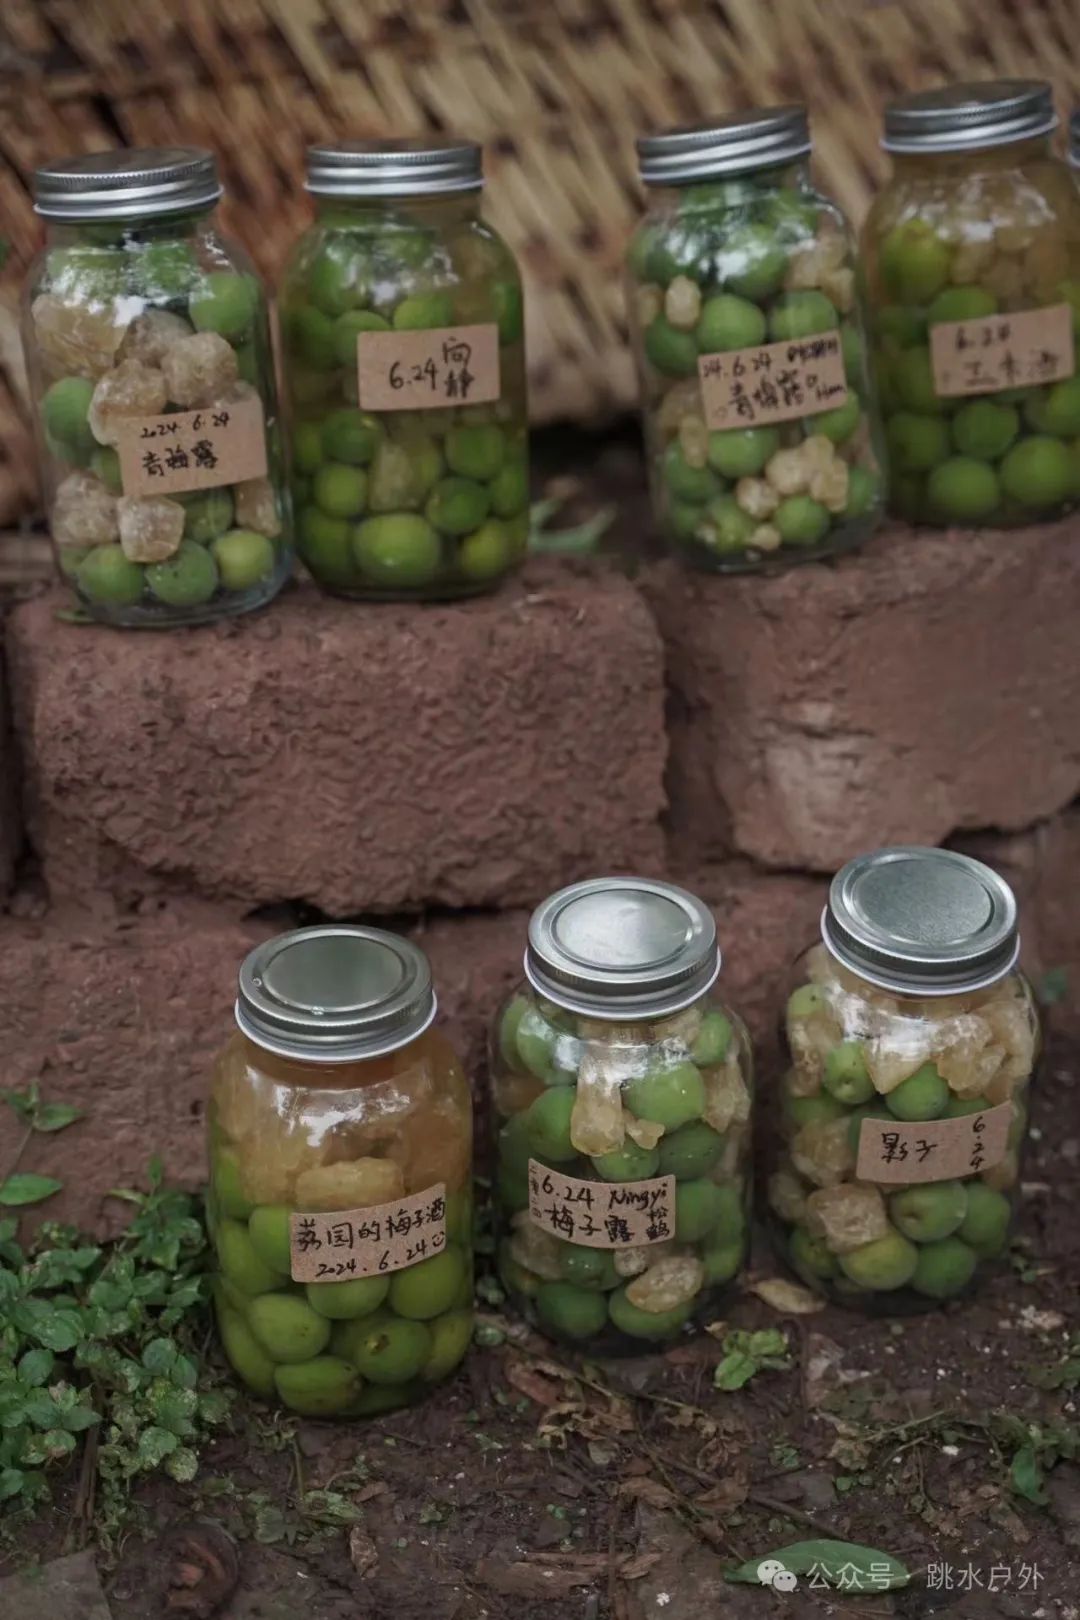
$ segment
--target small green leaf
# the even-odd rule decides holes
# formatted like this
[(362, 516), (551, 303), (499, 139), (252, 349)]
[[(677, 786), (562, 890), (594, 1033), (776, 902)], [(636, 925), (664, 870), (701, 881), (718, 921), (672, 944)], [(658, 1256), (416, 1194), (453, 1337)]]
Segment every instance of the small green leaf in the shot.
[(23, 1206), (43, 1201), (62, 1189), (63, 1183), (54, 1178), (31, 1173), (16, 1173), (7, 1177), (0, 1185), (0, 1204), (9, 1207)]
[(858, 1544), (828, 1539), (817, 1539), (790, 1544), (758, 1555), (727, 1573), (727, 1580), (763, 1585), (772, 1585), (772, 1577), (763, 1578), (759, 1571), (763, 1565), (778, 1564), (795, 1576), (813, 1575), (840, 1591), (870, 1593), (888, 1591), (906, 1586), (912, 1578), (905, 1566), (890, 1554)]
[(0, 1500), (7, 1500), (22, 1493), (25, 1476), (21, 1470), (10, 1467), (0, 1468)]
[(196, 1453), (188, 1447), (180, 1447), (166, 1458), (164, 1466), (166, 1472), (177, 1482), (186, 1483), (194, 1479), (198, 1469), (198, 1461)]
[(1016, 1492), (1035, 1505), (1042, 1506), (1046, 1504), (1047, 1497), (1044, 1485), (1044, 1474), (1035, 1447), (1029, 1444), (1021, 1447), (1013, 1457), (1010, 1474), (1012, 1487)]
[(714, 1382), (717, 1388), (728, 1391), (732, 1391), (742, 1388), (753, 1376), (758, 1369), (758, 1362), (746, 1352), (741, 1350), (733, 1350), (724, 1356), (715, 1369)]
[(283, 1539), (286, 1534), (286, 1524), (285, 1517), (281, 1509), (270, 1503), (261, 1503), (255, 1508), (254, 1523), (254, 1540), (264, 1544), (271, 1544)]
[(166, 1429), (151, 1425), (142, 1431), (139, 1437), (136, 1453), (137, 1461), (142, 1468), (153, 1468), (159, 1466), (167, 1456), (178, 1449), (179, 1443), (177, 1436)]
[(158, 1338), (151, 1341), (145, 1348), (142, 1355), (142, 1366), (155, 1375), (168, 1376), (177, 1359), (178, 1351), (173, 1340), (165, 1338)]
[(20, 1359), (17, 1369), (18, 1378), (26, 1387), (38, 1387), (44, 1385), (51, 1375), (54, 1365), (54, 1356), (48, 1349), (38, 1348), (26, 1352)]
[(70, 1104), (58, 1103), (44, 1103), (39, 1105), (32, 1115), (32, 1123), (34, 1131), (50, 1133), (64, 1129), (82, 1117), (82, 1111)]
[(57, 1460), (68, 1455), (74, 1450), (77, 1443), (73, 1434), (63, 1429), (53, 1429), (44, 1434), (42, 1443), (47, 1457), (51, 1460)]

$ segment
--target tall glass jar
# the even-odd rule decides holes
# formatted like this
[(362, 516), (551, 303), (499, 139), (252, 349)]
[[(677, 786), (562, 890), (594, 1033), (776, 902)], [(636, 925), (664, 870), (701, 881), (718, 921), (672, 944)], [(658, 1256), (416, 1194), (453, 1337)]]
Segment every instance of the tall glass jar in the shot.
[(89, 617), (116, 625), (157, 627), (207, 621), (259, 607), (275, 595), (291, 570), (291, 535), (265, 292), (246, 253), (219, 234), (213, 210), (222, 190), (212, 154), (195, 148), (153, 148), (87, 154), (45, 166), (34, 175), (35, 209), (49, 222), (46, 247), (30, 269), (24, 301), (24, 344), (35, 408), (45, 496), (58, 569)]
[(874, 1313), (928, 1309), (973, 1287), (1006, 1246), (1018, 1202), (1020, 1157), (1027, 1130), (1029, 1088), (1040, 1046), (1039, 1022), (1030, 987), (1016, 967), (1019, 946), (1015, 900), (1004, 880), (980, 862), (939, 848), (897, 847), (854, 859), (833, 879), (819, 943), (801, 957), (784, 1019), (789, 1064), (770, 1108), (768, 1202), (778, 1247), (806, 1283), (842, 1304)]
[(1011, 526), (1056, 516), (1075, 504), (1080, 494), (1080, 378), (1076, 374), (1076, 333), (1080, 326), (1080, 194), (1065, 164), (1051, 154), (1050, 137), (1057, 123), (1049, 86), (1036, 81), (993, 81), (947, 87), (906, 97), (886, 109), (883, 146), (893, 157), (893, 174), (866, 216), (862, 242), (873, 342), (888, 448), (891, 508), (898, 517), (938, 526)]
[(714, 993), (720, 960), (713, 917), (697, 898), (667, 883), (614, 877), (575, 884), (544, 901), (530, 920), (523, 986), (500, 1011), (494, 1034), (491, 1069), (497, 1138), (496, 1201), (499, 1275), (518, 1310), (545, 1332), (589, 1350), (641, 1352), (711, 1318), (722, 1287), (737, 1276), (747, 1255), (750, 1188), (751, 1051), (745, 1027)]
[(210, 1178), (207, 1210), (218, 1267), (215, 1296), (219, 1333), (230, 1364), (251, 1391), (308, 1416), (362, 1417), (400, 1407), (423, 1397), (452, 1372), (467, 1352), (472, 1329), (471, 1167), (472, 1119), (470, 1090), (452, 1046), (431, 1026), (436, 1006), (427, 959), (412, 943), (380, 930), (328, 925), (289, 933), (256, 947), (241, 966), (234, 1033), (214, 1068), (209, 1116)]
[(299, 550), (312, 575), (329, 591), (362, 598), (446, 598), (490, 590), (524, 558), (528, 531), (527, 411), (522, 288), (514, 257), (481, 215), (482, 152), (475, 144), (411, 140), (311, 148), (306, 185), (316, 198), (317, 218), (292, 253), (280, 290)]
[(652, 193), (648, 214), (631, 240), (627, 259), (629, 315), (638, 368), (644, 432), (657, 523), (671, 548), (696, 565), (713, 570), (744, 570), (811, 560), (854, 547), (872, 531), (881, 500), (876, 408), (866, 356), (852, 233), (839, 207), (812, 186), (808, 166), (811, 144), (805, 108), (795, 106), (760, 110), (705, 126), (639, 139), (640, 178)]

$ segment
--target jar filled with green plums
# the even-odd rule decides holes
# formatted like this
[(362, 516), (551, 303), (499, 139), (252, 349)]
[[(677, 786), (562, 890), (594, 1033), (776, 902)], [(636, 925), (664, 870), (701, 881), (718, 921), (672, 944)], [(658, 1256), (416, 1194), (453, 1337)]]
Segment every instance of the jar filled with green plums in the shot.
[(637, 361), (644, 432), (656, 519), (669, 548), (700, 567), (721, 571), (783, 566), (851, 549), (873, 531), (882, 501), (876, 405), (867, 360), (853, 233), (838, 206), (814, 187), (808, 170), (811, 142), (805, 108), (788, 106), (753, 111), (695, 128), (670, 130), (638, 140), (640, 175), (649, 192), (649, 211), (631, 240), (627, 258), (629, 320)]
[(1052, 518), (1074, 506), (1080, 496), (1080, 389), (1076, 344), (1080, 321), (1080, 192), (1066, 164), (1052, 154), (1050, 140), (1057, 123), (1049, 84), (1009, 80), (961, 84), (907, 96), (886, 109), (883, 145), (892, 157), (893, 175), (875, 200), (863, 225), (862, 252), (890, 471), (889, 502), (897, 517), (941, 527), (1011, 527)]
[(747, 1030), (714, 989), (721, 962), (713, 918), (700, 899), (670, 884), (629, 877), (580, 882), (553, 895), (535, 911), (529, 925), (524, 982), (497, 1015), (491, 1065), (496, 1151), (495, 1194), (499, 1275), (517, 1309), (544, 1333), (591, 1351), (639, 1353), (707, 1323), (746, 1259), (750, 1234), (752, 1062)]
[(473, 1318), (471, 1220), (472, 1111), (470, 1089), (454, 1050), (432, 1024), (436, 1008), (428, 962), (413, 943), (379, 929), (334, 925), (293, 931), (254, 948), (240, 969), (235, 1031), (214, 1068), (209, 1114), (209, 1226), (217, 1262), (214, 1292), (219, 1334), (230, 1365), (253, 1393), (311, 1417), (366, 1417), (419, 1401), (455, 1370), (470, 1344)]
[(447, 598), (491, 590), (523, 560), (528, 536), (528, 436), (522, 286), (513, 256), (481, 214), (482, 152), (475, 143), (403, 140), (318, 147), (309, 151), (307, 187), (316, 200), (316, 220), (292, 252), (280, 289), (285, 381), (291, 417), (291, 465), (300, 554), (316, 581), (335, 593), (370, 599)]

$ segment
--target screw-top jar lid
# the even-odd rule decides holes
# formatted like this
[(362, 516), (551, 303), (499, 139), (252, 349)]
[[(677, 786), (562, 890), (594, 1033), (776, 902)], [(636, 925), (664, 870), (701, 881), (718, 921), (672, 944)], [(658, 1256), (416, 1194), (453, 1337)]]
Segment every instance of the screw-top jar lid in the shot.
[(954, 851), (918, 846), (898, 846), (853, 859), (834, 877), (822, 919), (822, 938), (834, 957), (858, 976), (880, 987), (927, 997), (983, 988), (1005, 976), (1015, 965), (1019, 951), (1016, 902), (1008, 883), (983, 863)]
[(35, 212), (49, 219), (74, 222), (157, 215), (213, 206), (223, 194), (215, 158), (208, 150), (184, 147), (117, 149), (77, 155), (37, 168), (32, 179)]
[(770, 166), (790, 163), (808, 155), (812, 149), (806, 107), (794, 104), (754, 110), (698, 126), (673, 129), (640, 137), (636, 143), (641, 181), (647, 185), (681, 184), (742, 174)]
[(957, 84), (911, 94), (886, 106), (882, 147), (893, 153), (947, 152), (982, 149), (1031, 139), (1052, 133), (1058, 124), (1049, 82), (1008, 79)]
[(415, 197), (466, 192), (483, 187), (483, 154), (480, 144), (463, 140), (428, 138), (349, 142), (308, 148), (306, 189), (318, 196), (353, 198)]
[(555, 893), (538, 907), (530, 919), (525, 974), (535, 989), (564, 1008), (587, 1015), (617, 1020), (650, 1017), (674, 1012), (694, 1001), (714, 983), (721, 965), (714, 920), (707, 907), (692, 894), (664, 882), (632, 878), (607, 877), (577, 883)]
[(357, 926), (333, 925), (296, 930), (267, 941), (251, 951), (241, 966), (235, 1014), (240, 1030), (259, 1046), (284, 1056), (324, 1063), (346, 1062), (381, 1055), (408, 1043), (429, 1028), (437, 1006), (427, 956), (414, 944), (387, 931)]

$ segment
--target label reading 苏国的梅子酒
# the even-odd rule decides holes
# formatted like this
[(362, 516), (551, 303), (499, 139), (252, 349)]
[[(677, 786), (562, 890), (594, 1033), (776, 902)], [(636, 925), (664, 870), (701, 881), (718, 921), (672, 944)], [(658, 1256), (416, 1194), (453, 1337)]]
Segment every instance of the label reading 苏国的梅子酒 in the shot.
[(496, 401), (500, 395), (499, 334), (494, 322), (450, 328), (358, 333), (357, 342), (358, 403), (361, 409), (373, 411), (422, 410)]
[(935, 393), (943, 397), (990, 393), (1051, 383), (1074, 376), (1075, 368), (1072, 309), (1067, 303), (1027, 311), (1011, 312), (964, 321), (938, 322), (930, 327), (930, 350)]
[(439, 1183), (416, 1194), (372, 1207), (324, 1213), (291, 1212), (290, 1217), (290, 1276), (297, 1282), (335, 1282), (386, 1274), (408, 1267), (441, 1252), (446, 1246), (446, 1184)]
[(263, 408), (259, 397), (254, 396), (201, 409), (121, 421), (116, 445), (123, 493), (129, 497), (166, 496), (241, 483), (267, 475), (267, 458)]
[(912, 1123), (868, 1117), (861, 1122), (855, 1176), (861, 1182), (905, 1184), (961, 1179), (998, 1164), (1006, 1155), (1012, 1119), (1012, 1105), (1006, 1102), (978, 1113)]
[(532, 1224), (556, 1237), (581, 1245), (601, 1249), (617, 1249), (663, 1242), (675, 1236), (675, 1177), (670, 1175), (645, 1180), (615, 1183), (577, 1179), (530, 1158), (528, 1168), (529, 1190), (529, 1217)]
[(706, 425), (712, 431), (761, 426), (817, 414), (845, 404), (848, 393), (840, 334), (834, 330), (805, 338), (698, 356), (699, 383)]

